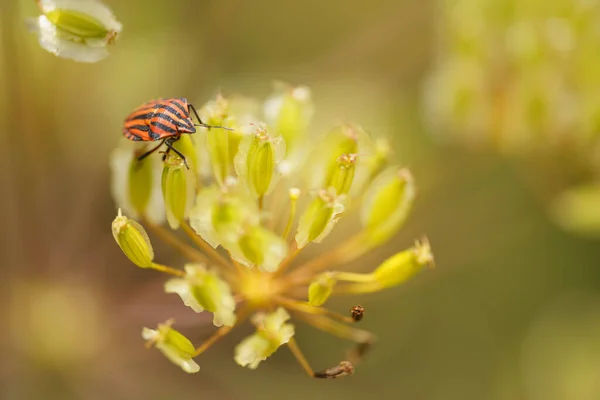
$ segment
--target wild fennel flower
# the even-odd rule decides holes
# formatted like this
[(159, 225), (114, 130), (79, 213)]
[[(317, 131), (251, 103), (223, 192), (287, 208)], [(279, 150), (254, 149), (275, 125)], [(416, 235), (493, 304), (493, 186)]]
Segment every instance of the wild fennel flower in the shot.
[(99, 0), (36, 0), (42, 14), (38, 18), (27, 20), (29, 29), (37, 33), (40, 44), (44, 49), (60, 57), (91, 63), (99, 61), (109, 56), (105, 46), (114, 43), (123, 26), (118, 22), (110, 9)]
[[(121, 146), (113, 153), (113, 192), (120, 207), (140, 219), (140, 224), (123, 215), (120, 208), (112, 228), (117, 242), (127, 257), (136, 265), (173, 275), (165, 284), (165, 292), (179, 295), (185, 305), (197, 312), (213, 313), (216, 332), (196, 348), (179, 332), (172, 328), (172, 319), (154, 329), (144, 328), (142, 336), (187, 372), (197, 372), (199, 367), (194, 360), (221, 338), (249, 318), (257, 331), (235, 347), (234, 359), (239, 365), (254, 369), (282, 346), (287, 346), (308, 374), (316, 378), (336, 378), (353, 374), (355, 366), (375, 339), (373, 333), (351, 326), (363, 319), (365, 311), (360, 305), (350, 304), (348, 314), (340, 314), (322, 307), (332, 295), (371, 293), (402, 284), (434, 261), (427, 239), (390, 257), (369, 273), (344, 272), (332, 269), (337, 265), (351, 261), (391, 239), (403, 225), (415, 197), (414, 181), (409, 171), (394, 164), (389, 158), (390, 151), (382, 141), (374, 141), (359, 125), (347, 124), (333, 128), (318, 142), (312, 142), (308, 135), (312, 107), (309, 89), (280, 86), (265, 104), (266, 117), (272, 124), (261, 123), (258, 115), (251, 118), (238, 116), (227, 99), (221, 96), (207, 104), (200, 112), (208, 123), (236, 129), (231, 131), (218, 128), (200, 130), (179, 150), (194, 156), (193, 167), (186, 170), (176, 154), (165, 154), (163, 163), (162, 184), (156, 183), (155, 156), (139, 162), (134, 158), (144, 150)], [(308, 363), (294, 338), (296, 320), (356, 343), (356, 347), (347, 358), (330, 368), (316, 371)], [(299, 266), (295, 261), (307, 246), (321, 246), (340, 220), (355, 213), (362, 228), (347, 240)], [(153, 239), (161, 239), (181, 252), (188, 261), (183, 269), (155, 262), (153, 247), (141, 224), (147, 228)], [(158, 199), (164, 200), (163, 208), (148, 207)], [(189, 238), (187, 242), (174, 233), (178, 229)]]

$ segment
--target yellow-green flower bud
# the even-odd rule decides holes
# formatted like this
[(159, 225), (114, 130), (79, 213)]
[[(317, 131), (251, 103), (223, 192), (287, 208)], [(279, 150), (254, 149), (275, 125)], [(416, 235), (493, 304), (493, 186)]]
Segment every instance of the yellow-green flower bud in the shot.
[(367, 171), (368, 170), (369, 179), (370, 178), (374, 177), (382, 171), (386, 164), (389, 160), (391, 150), (389, 142), (385, 139), (378, 139), (375, 143), (374, 148), (374, 152), (371, 156), (366, 159), (369, 160)]
[(174, 321), (170, 320), (163, 324), (159, 324), (157, 330), (147, 328), (143, 328), (142, 337), (147, 340), (149, 345), (154, 344), (156, 348), (160, 350), (165, 356), (169, 360), (183, 369), (186, 373), (197, 373), (200, 369), (199, 365), (192, 359), (195, 349), (191, 341), (179, 332), (171, 327)]
[(256, 333), (248, 337), (236, 346), (234, 359), (239, 365), (252, 369), (256, 369), (260, 363), (269, 357), (282, 345), (288, 342), (294, 336), (295, 330), (293, 324), (285, 323), (290, 317), (284, 308), (278, 308), (275, 312), (268, 314), (262, 313), (258, 313), (253, 316), (252, 321), (257, 329)]
[(298, 229), (297, 233), (295, 237), (298, 248), (302, 248), (311, 242), (320, 243), (331, 231), (341, 216), (345, 209), (345, 196), (338, 197), (336, 194), (329, 191), (321, 190), (318, 195), (313, 200), (300, 218)]
[(196, 140), (195, 135), (181, 135), (179, 139), (173, 143), (173, 147), (185, 155), (188, 164), (190, 169), (198, 174), (199, 170), (198, 157), (198, 152), (195, 140)]
[(196, 264), (189, 264), (185, 266), (186, 278), (175, 278), (168, 281), (165, 285), (165, 291), (168, 293), (177, 293), (182, 299), (185, 305), (191, 307), (195, 312), (199, 313), (205, 310), (214, 314), (213, 317), (213, 322), (215, 326), (233, 326), (236, 320), (235, 313), (235, 301), (231, 293), (231, 289), (227, 283), (219, 277), (216, 271), (208, 271), (202, 265)]
[(412, 176), (407, 169), (402, 169), (398, 171), (394, 166), (384, 171), (376, 178), (367, 192), (364, 204), (361, 211), (361, 219), (365, 229), (369, 246), (373, 246), (378, 245), (388, 240), (400, 229), (409, 213), (415, 196), (415, 189)]
[(129, 183), (128, 188), (129, 199), (134, 210), (141, 215), (143, 215), (149, 203), (152, 191), (153, 179), (153, 163), (148, 160), (145, 162), (139, 162), (135, 156), (130, 162), (128, 178)]
[(108, 36), (110, 32), (100, 21), (93, 17), (75, 10), (67, 10), (55, 9), (45, 14), (48, 20), (58, 28), (66, 32), (83, 39), (89, 38), (102, 39)]
[(359, 154), (359, 140), (364, 141), (369, 137), (361, 127), (351, 124), (346, 124), (337, 127), (330, 131), (311, 154), (306, 164), (307, 168), (304, 172), (304, 176), (307, 181), (310, 188), (315, 190), (327, 188), (330, 183), (338, 171), (340, 157)]
[(379, 139), (374, 142), (370, 141), (369, 145), (364, 147), (361, 142), (361, 155), (356, 168), (356, 172), (350, 192), (350, 196), (360, 195), (365, 191), (365, 187), (386, 167), (389, 161), (391, 150), (389, 143), (386, 139)]
[(204, 106), (200, 113), (204, 122), (208, 121), (209, 124), (225, 126), (232, 128), (228, 133), (229, 142), (228, 145), (228, 150), (230, 161), (230, 165), (234, 165), (234, 159), (238, 151), (241, 140), (247, 135), (253, 134), (254, 126), (260, 122), (256, 117), (260, 111), (260, 104), (257, 100), (238, 95), (225, 98), (220, 95), (215, 100), (210, 102)]
[[(223, 186), (230, 175), (230, 171), (233, 157), (235, 153), (236, 149), (231, 147), (231, 138), (232, 132), (228, 130), (219, 128), (209, 128), (206, 133), (206, 143), (214, 177), (218, 184)], [(201, 112), (204, 122), (209, 125), (228, 127), (232, 126), (233, 120), (230, 116), (229, 103), (224, 97), (218, 96), (216, 100), (208, 103), (202, 108)]]
[(114, 41), (121, 30), (122, 26), (115, 18), (110, 9), (98, 0), (91, 0), (74, 1), (70, 0), (38, 0), (38, 4), (43, 14), (35, 20), (28, 21), (30, 28), (38, 33), (40, 44), (44, 49), (59, 56), (85, 62), (95, 62), (105, 58), (108, 54), (105, 47)]
[(360, 127), (348, 124), (337, 127), (327, 136), (322, 145), (322, 151), (327, 153), (323, 159), (323, 166), (327, 172), (325, 176), (325, 182), (330, 181), (335, 171), (338, 167), (338, 160), (342, 155), (357, 154), (358, 152), (358, 138)]
[(388, 288), (402, 284), (422, 270), (426, 266), (433, 265), (433, 255), (428, 241), (426, 239), (421, 243), (417, 242), (413, 248), (401, 252), (385, 260), (372, 274), (375, 280), (381, 288)]
[(235, 167), (238, 177), (248, 188), (253, 195), (257, 197), (262, 197), (270, 192), (277, 180), (276, 167), (283, 157), (285, 152), (285, 143), (281, 137), (273, 137), (269, 135), (264, 125), (258, 127), (255, 133), (244, 137), (240, 143), (238, 152), (235, 158)]
[(342, 154), (336, 161), (337, 165), (328, 178), (327, 187), (332, 187), (338, 195), (347, 194), (351, 187), (354, 179), (357, 156), (354, 154)]
[(196, 198), (196, 203), (190, 212), (189, 217), (190, 225), (202, 238), (215, 248), (221, 243), (236, 243), (243, 231), (244, 225), (248, 224), (253, 225), (257, 224), (260, 218), (259, 211), (255, 201), (247, 193), (243, 193), (232, 186), (226, 190), (215, 185), (201, 189)]
[(178, 155), (168, 154), (164, 166), (162, 177), (162, 187), (164, 202), (166, 210), (167, 220), (172, 229), (178, 229), (182, 220), (186, 217), (189, 206), (195, 190), (195, 175), (192, 170), (188, 170), (183, 161)]
[(337, 282), (338, 281), (334, 278), (335, 274), (331, 273), (325, 273), (320, 275), (317, 279), (310, 284), (308, 290), (308, 304), (315, 306), (320, 306), (324, 304), (328, 299), (332, 293), (334, 287)]
[(125, 255), (136, 265), (143, 268), (148, 268), (152, 266), (154, 255), (153, 249), (149, 239), (143, 227), (135, 221), (127, 218), (121, 214), (121, 210), (119, 208), (118, 215), (112, 223), (112, 229), (113, 235), (117, 243)]
[(289, 188), (289, 197), (291, 201), (297, 201), (299, 198), (301, 194), (301, 190), (298, 188), (293, 187), (295, 188)]
[(302, 86), (295, 87), (282, 83), (278, 83), (272, 96), (265, 101), (264, 108), (264, 112), (267, 123), (272, 126), (276, 133), (283, 137), (288, 148), (288, 153), (295, 153), (299, 146), (305, 144), (307, 137), (307, 130), (313, 113), (313, 109), (310, 90), (306, 87)]
[(433, 257), (429, 243), (425, 238), (422, 243), (417, 242), (412, 248), (403, 251), (387, 259), (371, 273), (366, 274), (343, 272), (332, 272), (331, 275), (335, 278), (337, 282), (347, 282), (348, 284), (338, 286), (338, 290), (343, 293), (371, 293), (402, 284), (414, 276), (426, 266), (433, 266)]
[(233, 258), (244, 265), (250, 267), (257, 266), (262, 270), (268, 272), (272, 272), (276, 271), (280, 263), (287, 255), (288, 251), (288, 247), (285, 241), (278, 235), (258, 225), (254, 226), (248, 226), (239, 238), (237, 244), (224, 243), (224, 247), (230, 251)]
[(156, 224), (161, 224), (165, 220), (164, 202), (162, 196), (160, 185), (162, 166), (159, 158), (149, 157), (140, 162), (136, 159), (146, 148), (135, 148), (130, 141), (126, 141), (119, 147), (112, 152), (110, 159), (112, 178), (111, 191), (117, 205), (125, 213), (133, 218), (143, 217)]

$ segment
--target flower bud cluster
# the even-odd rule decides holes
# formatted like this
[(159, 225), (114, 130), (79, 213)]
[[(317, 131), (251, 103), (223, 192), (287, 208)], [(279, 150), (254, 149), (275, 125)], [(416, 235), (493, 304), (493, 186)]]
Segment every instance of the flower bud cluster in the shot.
[[(284, 345), (288, 347), (311, 377), (329, 379), (352, 375), (357, 361), (373, 341), (373, 335), (338, 322), (357, 323), (363, 319), (364, 308), (354, 305), (350, 315), (339, 315), (322, 307), (336, 293), (371, 293), (403, 284), (434, 260), (426, 240), (387, 259), (369, 273), (353, 273), (331, 270), (334, 266), (354, 259), (392, 239), (404, 224), (412, 207), (416, 192), (411, 172), (391, 162), (390, 144), (382, 140), (375, 140), (359, 125), (348, 123), (330, 129), (319, 139), (313, 141), (309, 135), (312, 107), (308, 88), (279, 85), (275, 93), (265, 101), (263, 118), (243, 108), (250, 103), (219, 96), (198, 110), (203, 122), (220, 127), (201, 126), (195, 135), (183, 135), (160, 157), (149, 157), (138, 162), (138, 155), (146, 149), (132, 147), (131, 143), (115, 150), (111, 162), (115, 199), (128, 217), (119, 212), (112, 226), (114, 238), (124, 254), (135, 265), (173, 275), (164, 285), (165, 292), (175, 294), (196, 313), (210, 312), (217, 332), (197, 348), (168, 322), (154, 330), (145, 328), (142, 336), (188, 373), (200, 370), (193, 359), (249, 316), (257, 331), (235, 347), (234, 358), (239, 365), (253, 369)], [(320, 372), (313, 371), (304, 359), (294, 339), (295, 329), (290, 320), (299, 313), (308, 315), (307, 322), (332, 334), (354, 340), (358, 346), (350, 358)], [(183, 253), (187, 260), (182, 270), (155, 262), (153, 248), (145, 230), (134, 218), (139, 219), (150, 231)], [(358, 231), (338, 247), (328, 248), (326, 241), (342, 219), (352, 215)], [(318, 246), (322, 253), (294, 270), (294, 259), (309, 246)]]

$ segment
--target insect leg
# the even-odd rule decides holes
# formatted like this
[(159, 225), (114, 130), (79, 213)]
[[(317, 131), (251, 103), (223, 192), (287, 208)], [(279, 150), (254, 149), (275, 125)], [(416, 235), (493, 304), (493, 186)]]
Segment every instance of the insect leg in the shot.
[(188, 165), (186, 157), (179, 151), (173, 147), (172, 146), (172, 142), (173, 142), (179, 139), (179, 137), (175, 138), (177, 139), (169, 139), (165, 140), (165, 145), (170, 149), (166, 151), (173, 150), (183, 161), (187, 169), (189, 169), (189, 165)]
[(164, 139), (161, 143), (154, 148), (148, 151), (137, 158), (138, 161), (141, 161), (153, 153), (165, 143), (165, 141)]
[(171, 149), (172, 148), (167, 148), (167, 150), (163, 152), (161, 152), (159, 153), (163, 154), (162, 161), (164, 162), (166, 160), (167, 156), (169, 153)]
[(194, 106), (193, 105), (188, 103), (188, 106), (193, 112), (202, 127), (203, 126), (208, 127), (208, 125), (207, 125), (203, 122), (202, 121)]

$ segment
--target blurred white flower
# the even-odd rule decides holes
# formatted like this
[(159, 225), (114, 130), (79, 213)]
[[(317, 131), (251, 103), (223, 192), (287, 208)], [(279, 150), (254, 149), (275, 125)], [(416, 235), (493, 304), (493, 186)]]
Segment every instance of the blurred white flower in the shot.
[(43, 15), (27, 20), (27, 24), (30, 30), (36, 32), (41, 46), (46, 50), (60, 57), (82, 62), (94, 63), (108, 57), (106, 46), (113, 43), (121, 31), (122, 27), (108, 7), (98, 0), (38, 0), (38, 5)]

